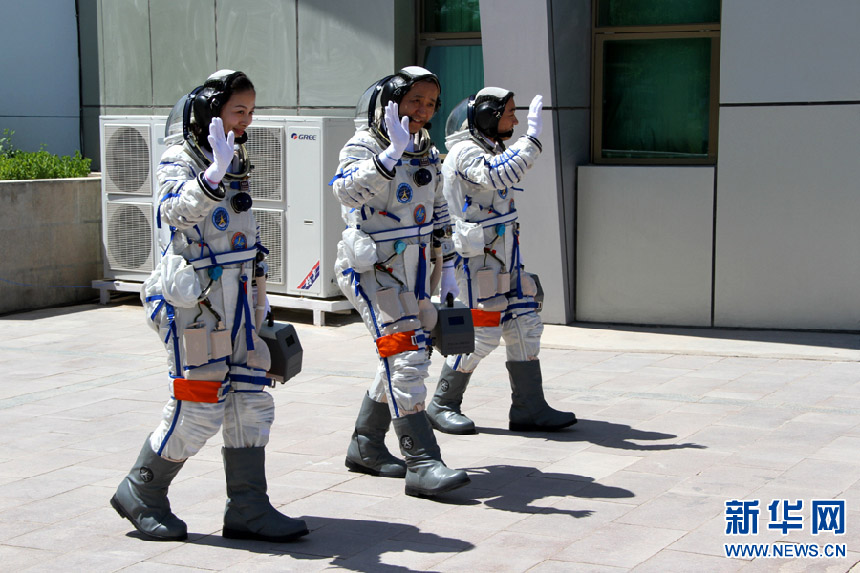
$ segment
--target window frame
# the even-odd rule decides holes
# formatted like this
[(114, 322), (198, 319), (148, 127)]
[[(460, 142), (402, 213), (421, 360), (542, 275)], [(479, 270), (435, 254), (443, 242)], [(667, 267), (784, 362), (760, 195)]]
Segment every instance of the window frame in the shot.
[[(720, 22), (672, 25), (640, 26), (610, 26), (598, 27), (598, 14), (600, 0), (592, 0), (592, 71), (591, 160), (593, 164), (620, 165), (715, 165), (717, 161), (719, 115), (719, 76)], [(692, 157), (610, 158), (602, 156), (603, 126), (604, 45), (607, 41), (620, 40), (645, 40), (684, 39), (687, 38), (710, 38), (711, 44), (709, 99), (708, 114), (708, 157)]]
[[(418, 0), (417, 5), (418, 14), (415, 20), (416, 62), (423, 66), (427, 58), (427, 52), (430, 47), (437, 47), (482, 46), (482, 36), (481, 31), (459, 32), (425, 32), (425, 0)], [(442, 148), (440, 145), (440, 158), (444, 160), (448, 153), (441, 153)], [(445, 118), (441, 118), (443, 125)]]
[(461, 46), (469, 46), (482, 45), (482, 41), (481, 32), (424, 32), (425, 27), (424, 16), (424, 1), (420, 0), (418, 7), (419, 13), (416, 24), (417, 28), (416, 33), (417, 44), (416, 51), (417, 56), (416, 61), (423, 62), (426, 60), (426, 52), (429, 47)]

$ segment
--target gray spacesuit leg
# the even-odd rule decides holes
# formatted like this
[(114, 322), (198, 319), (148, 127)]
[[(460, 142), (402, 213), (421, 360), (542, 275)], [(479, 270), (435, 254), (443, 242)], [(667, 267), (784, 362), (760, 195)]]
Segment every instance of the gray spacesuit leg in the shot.
[(474, 422), (461, 412), (462, 399), (473, 372), (461, 372), (453, 369), (445, 361), (435, 393), (427, 407), (426, 414), (433, 428), (444, 433), (461, 435), (477, 433)]
[(401, 478), (406, 475), (406, 466), (404, 462), (391, 454), (385, 445), (384, 441), (385, 435), (391, 424), (391, 416), (388, 404), (375, 401), (365, 394), (355, 425), (355, 429), (349, 444), (345, 462), (346, 467), (353, 471), (375, 476)]
[(466, 485), (471, 481), (465, 471), (449, 469), (441, 459), (441, 453), (429, 421), (423, 411), (393, 419), (393, 424), (399, 439), (400, 449), (405, 458), (407, 467), (405, 491), (406, 495), (417, 497), (432, 497)]
[(574, 413), (558, 411), (549, 406), (543, 395), (540, 362), (537, 357), (540, 349), (540, 336), (543, 330), (542, 322), (536, 313), (532, 312), (517, 316), (505, 322), (503, 326), (508, 360), (506, 364), (512, 391), (512, 402), (509, 413), (509, 429), (513, 431), (556, 431), (570, 426), (578, 422)]
[(166, 541), (180, 541), (187, 538), (187, 528), (185, 523), (172, 513), (167, 495), (169, 485), (184, 465), (184, 461), (178, 462), (166, 460), (154, 452), (147, 438), (134, 465), (127, 476), (120, 484), (110, 503), (120, 516), (127, 519), (148, 539)]
[(222, 448), (227, 486), (227, 500), (222, 535), (227, 538), (240, 539), (250, 539), (274, 542), (285, 542), (305, 535), (309, 533), (305, 521), (291, 518), (278, 512), (269, 502), (265, 472), (265, 447), (247, 447), (245, 448)]

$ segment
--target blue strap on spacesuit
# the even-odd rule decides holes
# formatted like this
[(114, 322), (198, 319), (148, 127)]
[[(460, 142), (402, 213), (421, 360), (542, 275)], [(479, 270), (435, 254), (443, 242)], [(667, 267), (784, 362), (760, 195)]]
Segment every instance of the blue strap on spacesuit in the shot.
[(161, 215), (160, 204), (169, 198), (179, 197), (181, 195), (178, 193), (167, 193), (159, 200), (159, 205), (156, 209), (156, 220), (157, 228), (161, 230)]
[(200, 243), (201, 247), (205, 247), (209, 251), (209, 255), (205, 255), (195, 259), (188, 260), (188, 262), (195, 270), (199, 270), (217, 266), (224, 266), (234, 264), (238, 264), (255, 260), (257, 251), (256, 245), (250, 248), (219, 253), (214, 253), (207, 243)]
[[(377, 212), (381, 215), (386, 216), (398, 222), (402, 221), (399, 217), (387, 211), (383, 211), (381, 210)], [(370, 211), (373, 211), (372, 207)]]
[(353, 268), (350, 267), (343, 271), (342, 274), (350, 277), (350, 283), (354, 284), (355, 294), (356, 297), (360, 296), (359, 273), (356, 273)]
[(416, 237), (421, 237), (429, 235), (433, 230), (433, 222), (420, 225), (416, 225), (372, 232), (367, 234), (377, 243), (401, 239), (406, 239)]
[[(538, 304), (534, 302), (527, 302), (525, 303), (509, 304), (505, 311), (505, 313), (501, 320), (502, 324), (523, 315), (533, 313), (538, 308)], [(524, 309), (524, 312), (517, 312), (518, 309)]]
[(517, 298), (523, 298), (521, 283), (521, 271), (519, 243), (518, 237), (520, 232), (514, 230), (513, 243), (514, 243), (512, 257), (513, 268), (517, 270), (516, 289)]
[(164, 299), (163, 295), (155, 295), (151, 296), (147, 296), (145, 300), (146, 302), (159, 301), (159, 302), (155, 309), (150, 316), (150, 320), (154, 321), (156, 316), (159, 312), (165, 305), (169, 306)]
[[(513, 304), (509, 304), (501, 321), (503, 323), (519, 316), (533, 312), (538, 308), (538, 304), (532, 300), (531, 302), (526, 302)], [(514, 230), (514, 244), (512, 256), (513, 267), (516, 271), (517, 275), (516, 284), (516, 299), (522, 299), (523, 295), (521, 283), (522, 266), (521, 264), (519, 242), (519, 232)], [(524, 309), (526, 312), (515, 312), (519, 309)]]
[(328, 183), (329, 186), (332, 186), (334, 182), (338, 179), (343, 179), (352, 178), (353, 173), (358, 170), (358, 166), (353, 168), (346, 171), (342, 170), (344, 169), (339, 170), (336, 174)]
[(178, 374), (181, 370), (181, 361), (179, 343), (179, 339), (176, 326), (175, 317), (175, 311), (174, 306), (164, 301), (168, 323), (168, 333), (165, 338), (164, 343), (167, 344), (171, 337), (173, 338), (174, 354), (174, 373)]
[(247, 277), (242, 276), (237, 300), (236, 313), (234, 318), (234, 322), (231, 334), (231, 340), (235, 341), (241, 323), (243, 318), (245, 323), (246, 350), (250, 351), (255, 349), (252, 333), (254, 326), (248, 302), (247, 283)]
[(428, 297), (425, 288), (426, 284), (427, 262), (425, 253), (426, 249), (426, 244), (421, 244), (419, 248), (419, 256), (415, 291), (416, 297), (419, 301)]
[(472, 203), (472, 199), (469, 195), (465, 195), (464, 198), (464, 204), (463, 208), (461, 212), (466, 212), (466, 210), (470, 207)]
[(463, 258), (463, 268), (466, 275), (466, 282), (468, 289), (468, 304), (470, 308), (475, 308), (473, 299), (472, 286), (471, 275), (467, 258)]

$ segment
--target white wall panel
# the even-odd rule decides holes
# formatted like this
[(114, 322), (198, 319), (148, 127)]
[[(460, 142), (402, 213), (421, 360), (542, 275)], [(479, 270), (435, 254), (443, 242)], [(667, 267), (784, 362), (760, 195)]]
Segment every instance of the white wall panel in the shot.
[(548, 18), (546, 2), (533, 1), (525, 2), (514, 0), (495, 0), (480, 3), (485, 85), (505, 88), (515, 92), (517, 107), (527, 107), (533, 96), (538, 93), (544, 95), (544, 105), (548, 107), (552, 105), (550, 85), (550, 65), (548, 31)]
[(857, 58), (860, 53), (860, 2), (855, 0), (722, 0), (720, 103), (846, 101), (860, 101), (860, 65)]
[(860, 305), (855, 304), (860, 283), (860, 164), (857, 159), (860, 105), (834, 106), (798, 106), (727, 108), (721, 111), (717, 194), (715, 292), (715, 326), (727, 326), (826, 329), (860, 329)]
[(582, 166), (578, 168), (577, 268), (576, 303), (577, 319), (582, 321), (697, 326), (710, 326), (711, 298), (714, 169), (710, 167), (662, 167)]
[(366, 88), (378, 79), (394, 72), (394, 34), (395, 8), (393, 0), (365, 0), (358, 2), (347, 0), (301, 0), (298, 6), (299, 105), (304, 106), (354, 106)]

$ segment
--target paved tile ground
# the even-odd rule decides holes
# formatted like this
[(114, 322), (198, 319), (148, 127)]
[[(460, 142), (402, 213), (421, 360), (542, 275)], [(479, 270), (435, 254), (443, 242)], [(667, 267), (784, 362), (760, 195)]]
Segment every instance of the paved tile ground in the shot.
[[(165, 355), (155, 334), (144, 325), (140, 305), (122, 297), (106, 306), (87, 305), (0, 316), (0, 571), (317, 571), (331, 569), (392, 572), (411, 571), (566, 572), (589, 571), (860, 571), (860, 338), (855, 335), (771, 332), (547, 326), (541, 356), (547, 397), (553, 405), (575, 411), (581, 421), (572, 430), (555, 434), (517, 434), (507, 431), (508, 385), (501, 348), (479, 368), (466, 395), (464, 409), (479, 425), (478, 436), (438, 436), (448, 466), (468, 469), (472, 484), (435, 501), (405, 497), (402, 481), (350, 474), (342, 464), (357, 409), (375, 367), (371, 341), (355, 317), (327, 317), (328, 327), (312, 327), (310, 313), (283, 314), (297, 326), (304, 350), (303, 373), (274, 391), (278, 411), (267, 456), (270, 498), (282, 512), (307, 520), (312, 534), (292, 544), (229, 541), (220, 536), (224, 483), (218, 436), (187, 463), (169, 491), (173, 509), (189, 525), (190, 539), (182, 543), (145, 542), (108, 506), (108, 499), (133, 462), (146, 435), (156, 426), (165, 398)], [(732, 542), (806, 546), (845, 545), (846, 555), (835, 559), (725, 557), (724, 544)], [(758, 536), (725, 536), (727, 500), (761, 500)], [(811, 533), (810, 504), (815, 500), (846, 500), (846, 534)], [(804, 500), (802, 528), (785, 535), (767, 528), (771, 500)], [(431, 368), (431, 387), (442, 365), (437, 359)]]

